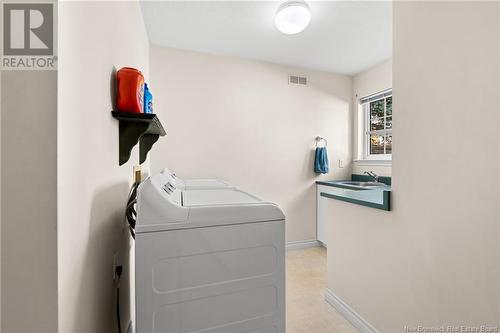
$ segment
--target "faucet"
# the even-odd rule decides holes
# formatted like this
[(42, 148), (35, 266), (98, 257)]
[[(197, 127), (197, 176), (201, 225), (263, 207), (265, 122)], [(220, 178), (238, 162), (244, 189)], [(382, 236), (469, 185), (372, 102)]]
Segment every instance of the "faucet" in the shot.
[(364, 174), (366, 174), (371, 177), (372, 177), (374, 182), (379, 182), (379, 176), (372, 171), (365, 171)]

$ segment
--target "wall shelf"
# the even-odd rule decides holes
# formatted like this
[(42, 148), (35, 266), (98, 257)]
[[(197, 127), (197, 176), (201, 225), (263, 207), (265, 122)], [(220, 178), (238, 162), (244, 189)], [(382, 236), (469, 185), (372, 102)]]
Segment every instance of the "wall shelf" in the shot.
[(159, 119), (155, 114), (133, 113), (116, 111), (112, 111), (112, 116), (119, 120), (119, 165), (122, 165), (128, 161), (130, 157), (132, 149), (138, 142), (140, 154), (139, 158), (140, 164), (144, 163), (150, 150), (159, 137), (165, 135), (166, 133)]

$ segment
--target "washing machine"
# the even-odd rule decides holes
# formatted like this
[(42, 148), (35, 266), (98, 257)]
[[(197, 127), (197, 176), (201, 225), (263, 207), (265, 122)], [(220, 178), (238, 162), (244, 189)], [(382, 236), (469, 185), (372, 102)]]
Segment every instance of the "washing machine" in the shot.
[(181, 190), (206, 189), (221, 189), (235, 187), (235, 186), (223, 180), (217, 179), (181, 179), (167, 167), (159, 173), (165, 177), (168, 183), (169, 182), (177, 188)]
[(182, 333), (193, 332), (216, 333), (285, 333), (285, 217), (281, 209), (274, 203), (264, 201), (235, 187), (194, 189), (179, 188), (163, 175), (159, 174), (148, 178), (139, 186), (137, 196), (137, 215), (135, 249), (135, 331), (139, 333)]

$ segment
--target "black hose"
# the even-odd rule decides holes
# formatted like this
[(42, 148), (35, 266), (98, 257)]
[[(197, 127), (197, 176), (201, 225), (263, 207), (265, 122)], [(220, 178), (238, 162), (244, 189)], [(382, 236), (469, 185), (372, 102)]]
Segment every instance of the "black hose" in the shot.
[(126, 218), (129, 224), (129, 229), (132, 236), (135, 240), (135, 233), (136, 219), (137, 213), (135, 207), (137, 194), (137, 190), (139, 185), (139, 183), (134, 183), (131, 188), (128, 199), (126, 209)]
[[(129, 230), (133, 238), (135, 239), (135, 235), (136, 217), (137, 215), (135, 207), (138, 187), (139, 183), (137, 182), (132, 185), (128, 198), (126, 208), (126, 218), (129, 224)], [(116, 269), (117, 284), (116, 291), (116, 313), (118, 333), (122, 333), (121, 328), (120, 303), (120, 279), (122, 274), (123, 266), (117, 266)]]

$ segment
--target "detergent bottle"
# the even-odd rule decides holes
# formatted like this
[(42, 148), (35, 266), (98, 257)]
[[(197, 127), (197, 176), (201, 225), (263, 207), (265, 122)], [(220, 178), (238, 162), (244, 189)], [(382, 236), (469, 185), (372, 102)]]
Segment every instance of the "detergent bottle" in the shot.
[(118, 111), (124, 112), (143, 113), (144, 111), (144, 76), (139, 70), (129, 67), (124, 67), (117, 71), (117, 99), (116, 104)]
[(148, 85), (149, 84), (145, 83), (144, 88), (144, 113), (153, 113), (153, 95), (152, 95)]

